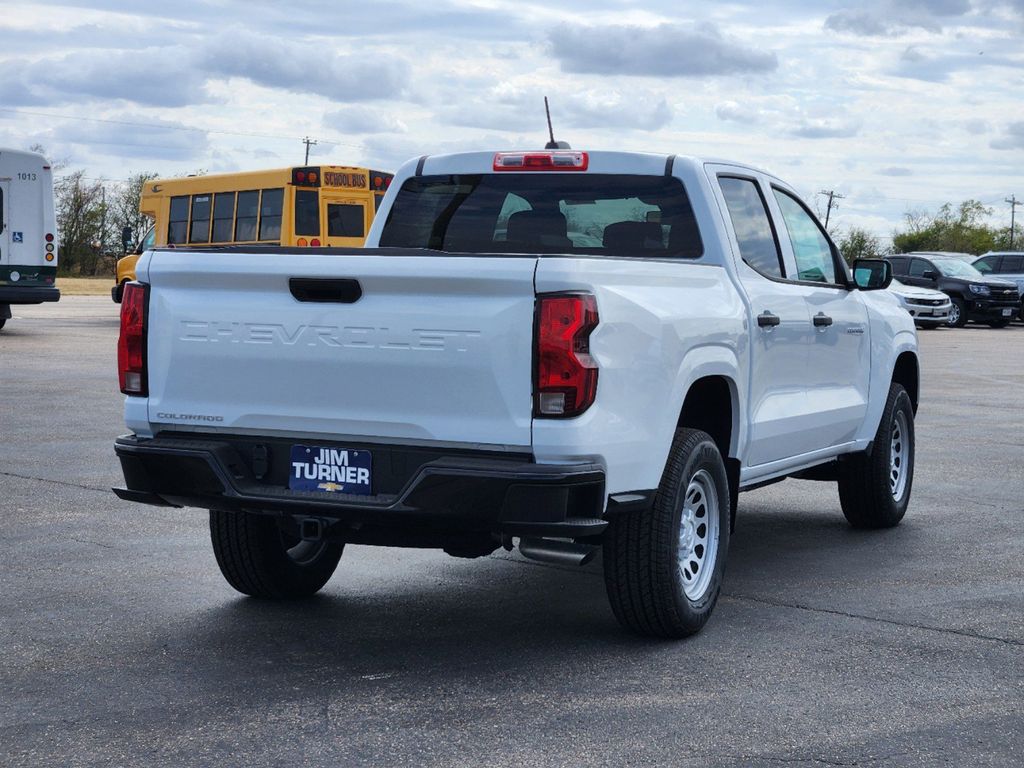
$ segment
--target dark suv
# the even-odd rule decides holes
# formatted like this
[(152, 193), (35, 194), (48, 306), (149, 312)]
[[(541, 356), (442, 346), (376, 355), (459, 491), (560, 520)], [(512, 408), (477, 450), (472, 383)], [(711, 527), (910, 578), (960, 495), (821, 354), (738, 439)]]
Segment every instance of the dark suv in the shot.
[(1015, 283), (995, 278), (988, 278), (960, 257), (938, 253), (919, 254), (909, 253), (886, 257), (893, 267), (894, 276), (904, 284), (940, 290), (950, 296), (952, 306), (949, 316), (949, 326), (962, 327), (969, 320), (987, 323), (993, 327), (1005, 327), (1019, 311), (1020, 296)]

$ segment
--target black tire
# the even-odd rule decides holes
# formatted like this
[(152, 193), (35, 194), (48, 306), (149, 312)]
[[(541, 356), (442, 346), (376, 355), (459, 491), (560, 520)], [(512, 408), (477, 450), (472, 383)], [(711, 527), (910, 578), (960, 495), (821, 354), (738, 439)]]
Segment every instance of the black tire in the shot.
[[(910, 397), (900, 384), (892, 382), (879, 427), (876, 433), (871, 454), (860, 453), (844, 457), (839, 461), (838, 484), (841, 506), (846, 519), (854, 528), (869, 529), (887, 528), (898, 525), (904, 517), (911, 494), (914, 465), (914, 414)], [(903, 473), (903, 483), (894, 488), (894, 452), (898, 458), (898, 470)], [(900, 434), (894, 435), (898, 422)]]
[(961, 299), (953, 297), (951, 300), (952, 305), (947, 323), (950, 327), (962, 328), (966, 325), (968, 320), (965, 302)]
[[(613, 612), (622, 626), (640, 635), (669, 638), (681, 638), (694, 634), (704, 626), (714, 609), (722, 584), (730, 535), (730, 496), (725, 466), (716, 444), (707, 433), (691, 429), (678, 429), (675, 435), (665, 470), (651, 509), (643, 512), (628, 513), (612, 519), (605, 535), (603, 550), (605, 584)], [(698, 507), (689, 526), (689, 534), (700, 537), (700, 519), (712, 520), (718, 532), (713, 564), (700, 594), (688, 598), (684, 585), (684, 567), (679, 564), (684, 501), (698, 499), (688, 506), (701, 503), (698, 495), (686, 495), (693, 483), (714, 492), (716, 499), (704, 498), (703, 518)], [(710, 522), (704, 529), (709, 543), (713, 532)], [(690, 587), (702, 586), (695, 582)]]
[(0, 329), (2, 329), (6, 323), (6, 318), (0, 318)]
[[(286, 532), (276, 517), (266, 515), (210, 510), (210, 531), (214, 552), (221, 572), (230, 585), (240, 592), (254, 597), (276, 599), (293, 599), (313, 595), (325, 585), (337, 567), (344, 545), (339, 543), (320, 542), (316, 544), (304, 542)], [(305, 549), (296, 549), (301, 543)], [(289, 554), (290, 547), (295, 557)]]

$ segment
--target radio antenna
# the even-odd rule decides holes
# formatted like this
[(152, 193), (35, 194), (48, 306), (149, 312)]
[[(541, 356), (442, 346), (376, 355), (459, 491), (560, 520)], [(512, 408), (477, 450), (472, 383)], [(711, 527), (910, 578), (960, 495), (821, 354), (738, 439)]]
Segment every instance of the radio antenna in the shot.
[(545, 95), (544, 99), (544, 103), (549, 134), (550, 139), (548, 143), (546, 144), (545, 149), (555, 149), (559, 148), (558, 144), (555, 140), (552, 125), (549, 106), (548, 99)]

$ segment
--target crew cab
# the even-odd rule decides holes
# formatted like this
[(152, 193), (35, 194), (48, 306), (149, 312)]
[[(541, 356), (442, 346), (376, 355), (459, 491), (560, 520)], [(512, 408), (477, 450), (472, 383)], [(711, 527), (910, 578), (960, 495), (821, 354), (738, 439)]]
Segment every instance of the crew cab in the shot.
[(887, 290), (892, 268), (882, 260), (860, 260), (849, 271), (828, 235), (793, 188), (771, 174), (746, 165), (667, 155), (552, 149), (429, 156), (410, 161), (397, 172), (362, 249), (251, 248), (152, 250), (143, 255), (122, 302), (119, 373), (129, 433), (115, 441), (126, 484), (115, 493), (131, 502), (209, 508), (212, 545), (224, 577), (239, 592), (261, 598), (292, 598), (315, 593), (331, 578), (347, 543), (438, 548), (458, 557), (483, 557), (503, 546), (539, 560), (583, 565), (601, 551), (608, 597), (620, 624), (640, 634), (680, 638), (702, 628), (719, 595), (740, 492), (793, 476), (837, 483), (842, 510), (853, 526), (875, 528), (899, 524), (910, 500), (914, 465), (914, 420), (919, 394), (917, 339), (912, 319)]

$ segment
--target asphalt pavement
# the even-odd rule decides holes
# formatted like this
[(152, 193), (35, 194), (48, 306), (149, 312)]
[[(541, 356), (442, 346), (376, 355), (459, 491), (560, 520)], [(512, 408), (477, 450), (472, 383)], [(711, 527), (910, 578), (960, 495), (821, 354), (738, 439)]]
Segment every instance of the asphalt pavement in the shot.
[(122, 480), (111, 442), (123, 430), (116, 378), (117, 308), (105, 297), (66, 297), (57, 304), (18, 308), (0, 336), (0, 764), (6, 766), (308, 765), (453, 766), (772, 766), (780, 764), (898, 766), (1021, 766), (1024, 754), (1024, 325), (921, 331), (923, 382), (917, 425), (917, 469), (908, 516), (894, 531), (858, 532), (846, 526), (833, 485), (793, 480), (742, 495), (721, 601), (704, 632), (677, 643), (637, 639), (619, 629), (606, 602), (599, 560), (580, 570), (536, 564), (507, 553), (461, 561), (437, 552), (349, 546), (331, 583), (312, 600), (280, 606), (242, 598), (224, 582), (213, 559), (205, 511), (152, 508), (119, 501), (108, 489)]

